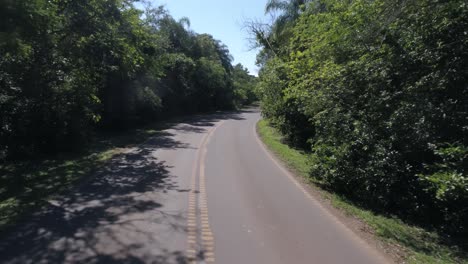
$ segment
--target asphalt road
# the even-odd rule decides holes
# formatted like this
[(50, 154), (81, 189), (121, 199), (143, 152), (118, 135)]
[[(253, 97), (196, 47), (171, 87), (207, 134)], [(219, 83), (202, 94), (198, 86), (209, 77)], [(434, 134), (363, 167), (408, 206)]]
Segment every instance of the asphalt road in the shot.
[(264, 147), (255, 133), (255, 125), (260, 116), (256, 109), (233, 113), (222, 113), (193, 117), (184, 122), (178, 123), (142, 144), (125, 150), (87, 180), (66, 194), (50, 200), (48, 205), (0, 236), (0, 263), (221, 263), (225, 264), (326, 263), (386, 263), (385, 259), (341, 223), (300, 186), (288, 172), (280, 166)]

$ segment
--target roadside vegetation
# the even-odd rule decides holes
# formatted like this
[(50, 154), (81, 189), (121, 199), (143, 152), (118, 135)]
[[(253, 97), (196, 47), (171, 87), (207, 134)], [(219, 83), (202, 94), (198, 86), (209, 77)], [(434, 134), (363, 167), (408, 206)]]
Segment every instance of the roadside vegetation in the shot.
[(12, 225), (23, 217), (35, 212), (41, 206), (47, 203), (47, 200), (65, 192), (94, 173), (98, 169), (114, 157), (122, 153), (128, 148), (142, 143), (149, 138), (157, 136), (166, 125), (160, 122), (122, 131), (101, 132), (87, 148), (80, 151), (64, 153), (52, 156), (38, 156), (40, 158), (7, 162), (0, 165), (0, 232)]
[[(332, 194), (334, 204), (365, 220), (380, 236), (403, 245), (411, 251), (410, 260), (419, 263), (465, 260), (468, 245), (468, 5), (465, 0), (269, 0), (265, 11), (275, 17), (271, 23), (246, 23), (260, 51), (256, 60), (260, 66), (259, 79), (253, 76), (240, 64), (234, 66), (228, 48), (212, 36), (191, 31), (189, 18), (174, 19), (164, 7), (147, 6), (142, 10), (135, 7), (135, 1), (117, 0), (72, 1), (68, 0), (0, 0), (0, 207), (0, 226), (10, 223), (48, 197), (67, 188), (118, 152), (118, 147), (99, 145), (106, 140), (97, 135), (128, 130), (179, 115), (233, 109), (259, 100), (263, 115), (272, 128), (260, 123), (264, 139), (291, 167)], [(137, 134), (130, 141), (140, 139)], [(145, 134), (157, 131), (149, 129)]]
[[(375, 214), (389, 216), (407, 224), (437, 235), (438, 240), (466, 252), (468, 248), (468, 77), (468, 6), (464, 0), (445, 1), (439, 0), (359, 0), (351, 1), (329, 0), (293, 0), (283, 1), (269, 0), (265, 11), (274, 16), (273, 22), (264, 24), (252, 22), (247, 24), (260, 50), (257, 60), (261, 67), (257, 89), (263, 115), (275, 129), (279, 131), (288, 145), (307, 154), (307, 162), (301, 160), (298, 170), (303, 171), (303, 164), (308, 164), (307, 178), (320, 183), (322, 187)], [(408, 242), (418, 244), (416, 237), (410, 236)], [(424, 254), (432, 255), (430, 246)]]
[(3, 21), (0, 26), (0, 161), (26, 159), (40, 155), (81, 149), (91, 142), (97, 130), (121, 130), (177, 115), (218, 110), (232, 109), (256, 100), (252, 88), (256, 79), (241, 65), (232, 65), (232, 58), (226, 45), (207, 34), (200, 34), (190, 30), (190, 21), (186, 18), (175, 20), (164, 7), (145, 6), (144, 11), (133, 6), (136, 1), (118, 0), (74, 1), (62, 0), (38, 0), (24, 1), (0, 0), (0, 15)]
[(141, 9), (135, 7), (135, 1), (117, 0), (74, 1), (62, 0), (36, 0), (26, 1), (0, 0), (0, 110), (0, 230), (20, 217), (40, 205), (49, 197), (67, 189), (118, 153), (120, 148), (155, 134), (157, 130), (140, 128), (176, 116), (219, 110), (235, 109), (256, 100), (253, 89), (256, 85), (256, 79), (242, 64), (232, 65), (233, 59), (229, 52), (228, 47), (208, 34), (200, 34), (191, 30), (189, 18), (175, 20), (165, 8), (148, 5)]
[(468, 263), (468, 254), (461, 248), (452, 244), (447, 244), (445, 239), (433, 231), (429, 231), (417, 226), (406, 223), (402, 221), (395, 216), (376, 213), (376, 212), (355, 203), (342, 195), (336, 193), (329, 189), (324, 188), (323, 181), (318, 180), (309, 176), (309, 172), (311, 168), (310, 159), (310, 154), (302, 150), (291, 147), (279, 131), (271, 125), (268, 121), (263, 119), (257, 125), (257, 130), (260, 137), (265, 144), (291, 171), (304, 178), (306, 182), (319, 189), (321, 194), (325, 199), (329, 199), (332, 205), (348, 214), (359, 219), (372, 228), (372, 232), (380, 239), (389, 244), (395, 244), (403, 248), (403, 252), (402, 256), (397, 256), (405, 259), (406, 263), (422, 264), (431, 263)]

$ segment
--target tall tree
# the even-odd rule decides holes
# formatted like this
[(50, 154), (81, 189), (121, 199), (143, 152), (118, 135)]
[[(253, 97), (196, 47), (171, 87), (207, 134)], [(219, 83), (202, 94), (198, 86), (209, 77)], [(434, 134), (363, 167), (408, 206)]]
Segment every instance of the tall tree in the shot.
[(86, 145), (96, 128), (119, 129), (158, 119), (166, 115), (189, 113), (205, 110), (233, 108), (236, 104), (232, 75), (232, 58), (226, 46), (208, 34), (197, 34), (190, 29), (188, 19), (175, 20), (163, 7), (149, 7), (144, 11), (135, 8), (132, 0), (95, 0), (91, 1), (47, 0), (16, 1), (10, 0), (0, 0), (1, 5), (0, 14), (0, 86), (0, 159), (7, 157), (25, 157), (39, 153), (69, 150)]
[(317, 0), (308, 2), (304, 11), (297, 10), (292, 2), (270, 2), (267, 10), (280, 10), (287, 19), (280, 17), (279, 23), (296, 20), (289, 26), (282, 46), (275, 46), (278, 56), (268, 56), (268, 46), (263, 51), (264, 60), (258, 88), (264, 116), (285, 135), (288, 142), (311, 152), (311, 176), (317, 178), (334, 190), (369, 207), (389, 212), (436, 227), (446, 233), (466, 235), (468, 231), (468, 213), (465, 209), (468, 202), (467, 175), (468, 149), (467, 124), (468, 104), (467, 74), (468, 58), (466, 51), (468, 39), (465, 28), (468, 24), (468, 7), (463, 0), (444, 1), (436, 0), (401, 1), (398, 5), (389, 0), (366, 1)]

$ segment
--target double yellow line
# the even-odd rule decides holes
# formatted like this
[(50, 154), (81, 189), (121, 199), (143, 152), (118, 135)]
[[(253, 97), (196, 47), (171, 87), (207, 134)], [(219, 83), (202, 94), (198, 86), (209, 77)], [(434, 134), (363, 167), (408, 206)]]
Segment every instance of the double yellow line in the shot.
[[(196, 263), (201, 260), (205, 263), (215, 263), (214, 244), (214, 237), (210, 227), (208, 211), (206, 187), (205, 162), (207, 151), (207, 146), (209, 141), (216, 129), (220, 127), (225, 121), (221, 121), (214, 127), (209, 130), (202, 139), (201, 143), (197, 149), (192, 168), (191, 182), (189, 196), (189, 203), (187, 219), (187, 256), (189, 263)], [(199, 169), (197, 175), (197, 168)]]

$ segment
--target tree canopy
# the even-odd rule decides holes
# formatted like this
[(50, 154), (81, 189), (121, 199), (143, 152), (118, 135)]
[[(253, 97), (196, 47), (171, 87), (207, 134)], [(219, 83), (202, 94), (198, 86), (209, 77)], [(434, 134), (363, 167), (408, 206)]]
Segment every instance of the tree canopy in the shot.
[(205, 111), (233, 109), (253, 100), (253, 94), (247, 90), (255, 80), (247, 71), (235, 69), (232, 65), (232, 58), (227, 47), (210, 35), (194, 33), (190, 28), (190, 22), (186, 17), (177, 21), (162, 7), (148, 7), (144, 10), (136, 9), (131, 0), (103, 0), (81, 1), (59, 0), (36, 0), (26, 1), (0, 0), (0, 55), (0, 136), (0, 158), (26, 157), (41, 153), (51, 153), (79, 148), (87, 143), (96, 129), (119, 129), (161, 119), (167, 116)]
[[(468, 74), (468, 6), (464, 0), (445, 1), (439, 0), (365, 0), (343, 1), (336, 0), (270, 2), (266, 10), (277, 9), (284, 11), (266, 32), (275, 32), (278, 23), (285, 25), (282, 45), (267, 45), (262, 35), (257, 35), (259, 45), (264, 46), (259, 56), (263, 66), (259, 75), (258, 94), (261, 100), (263, 115), (286, 136), (290, 144), (310, 151), (311, 168), (310, 175), (332, 189), (359, 203), (382, 212), (394, 214), (460, 235), (468, 233), (468, 180)], [(274, 43), (270, 34), (267, 43)], [(287, 17), (288, 24), (283, 23), (283, 16)], [(272, 55), (270, 49), (276, 49)]]

